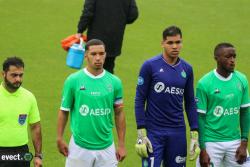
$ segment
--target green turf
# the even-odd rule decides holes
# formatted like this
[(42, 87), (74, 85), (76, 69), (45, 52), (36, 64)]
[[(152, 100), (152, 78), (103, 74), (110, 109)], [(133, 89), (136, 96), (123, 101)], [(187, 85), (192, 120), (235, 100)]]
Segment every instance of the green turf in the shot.
[[(215, 67), (215, 63), (212, 57), (213, 49), (216, 44), (220, 42), (227, 41), (233, 43), (237, 49), (237, 69), (245, 73), (250, 80), (249, 55), (249, 51), (250, 41), (248, 37), (250, 33), (249, 10), (250, 0), (229, 0), (225, 1), (215, 0), (204, 1), (190, 0), (156, 0), (152, 1), (146, 0), (137, 0), (140, 12), (139, 18), (134, 24), (127, 27), (124, 42), (122, 56), (118, 58), (115, 71), (118, 76), (122, 79), (124, 86), (125, 108), (127, 119), (127, 130), (126, 143), (128, 155), (124, 162), (118, 165), (122, 167), (140, 167), (140, 162), (139, 158), (134, 151), (134, 144), (136, 140), (136, 130), (134, 114), (134, 99), (137, 76), (141, 64), (147, 59), (161, 52), (160, 43), (162, 30), (166, 27), (174, 24), (182, 27), (184, 44), (181, 56), (193, 65), (195, 77), (195, 84), (202, 75)], [(8, 56), (17, 55), (23, 58), (26, 64), (24, 82), (23, 86), (30, 90), (36, 95), (41, 113), (43, 134), (44, 166), (51, 167), (60, 167), (64, 165), (64, 157), (57, 152), (56, 143), (56, 127), (57, 113), (60, 103), (60, 98), (63, 82), (66, 76), (75, 71), (65, 66), (66, 53), (60, 48), (60, 40), (69, 35), (75, 33), (77, 24), (82, 7), (83, 1), (78, 0), (70, 1), (62, 0), (58, 1), (54, 0), (0, 0), (0, 63)], [(193, 167), (194, 163), (187, 161), (187, 167)], [(68, 128), (65, 137), (67, 141), (70, 135)]]

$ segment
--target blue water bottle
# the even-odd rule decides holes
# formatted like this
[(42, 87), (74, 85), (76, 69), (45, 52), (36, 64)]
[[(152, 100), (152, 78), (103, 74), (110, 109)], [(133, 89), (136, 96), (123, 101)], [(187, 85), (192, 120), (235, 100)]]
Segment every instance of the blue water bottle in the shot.
[(79, 69), (80, 69), (83, 63), (85, 50), (83, 43), (83, 39), (81, 37), (80, 39), (80, 43), (78, 44), (76, 43), (71, 46), (68, 52), (66, 61), (66, 65), (72, 68)]

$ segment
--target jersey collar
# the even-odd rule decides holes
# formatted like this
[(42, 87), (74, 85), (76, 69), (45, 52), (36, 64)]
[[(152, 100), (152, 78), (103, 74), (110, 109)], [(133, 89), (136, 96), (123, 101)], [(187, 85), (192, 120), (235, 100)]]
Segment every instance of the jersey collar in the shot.
[(102, 78), (105, 74), (106, 72), (104, 69), (102, 73), (96, 76), (95, 76), (88, 71), (87, 68), (84, 68), (83, 70), (85, 74), (94, 79)]
[(179, 65), (181, 61), (180, 57), (179, 56), (175, 64), (174, 65), (170, 65), (164, 58), (162, 53), (161, 56), (161, 57), (164, 62), (168, 65), (172, 67), (175, 67)]
[(214, 73), (216, 77), (220, 80), (225, 81), (229, 81), (232, 77), (233, 73), (232, 73), (226, 78), (220, 75), (216, 70), (217, 69), (214, 69)]

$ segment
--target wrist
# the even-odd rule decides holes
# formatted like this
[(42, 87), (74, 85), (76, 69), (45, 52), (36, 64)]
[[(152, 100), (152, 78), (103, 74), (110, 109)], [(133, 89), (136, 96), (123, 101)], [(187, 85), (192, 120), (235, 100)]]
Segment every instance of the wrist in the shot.
[(197, 139), (198, 141), (198, 135), (199, 137), (198, 131), (191, 131), (190, 133), (191, 139)]
[(125, 147), (125, 142), (118, 141), (118, 147)]
[(57, 142), (60, 141), (64, 140), (63, 139), (63, 137), (57, 137)]
[(118, 144), (119, 149), (120, 148), (124, 148), (125, 146), (125, 144)]
[(248, 144), (248, 141), (246, 140), (241, 140), (240, 146), (246, 148), (247, 148)]
[(146, 131), (146, 129), (144, 128), (140, 129), (137, 129), (138, 136), (139, 138), (146, 137), (147, 136)]
[(41, 159), (42, 161), (43, 157), (43, 154), (41, 153), (35, 153), (35, 156), (33, 157)]
[(199, 145), (201, 150), (206, 150), (206, 147), (204, 142), (203, 141), (199, 141)]
[(206, 155), (207, 155), (206, 149), (201, 149), (200, 153), (200, 157), (202, 157)]
[(248, 138), (246, 137), (241, 137), (241, 141), (248, 142)]

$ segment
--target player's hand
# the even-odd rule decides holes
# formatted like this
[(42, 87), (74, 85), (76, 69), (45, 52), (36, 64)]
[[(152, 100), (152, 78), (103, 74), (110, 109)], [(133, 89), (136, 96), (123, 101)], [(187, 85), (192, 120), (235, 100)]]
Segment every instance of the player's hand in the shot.
[(66, 142), (62, 139), (57, 139), (57, 145), (59, 152), (65, 156), (66, 158), (68, 155), (68, 146)]
[(138, 129), (138, 134), (137, 143), (135, 145), (135, 149), (137, 153), (140, 157), (148, 157), (148, 152), (152, 153), (153, 152), (153, 148), (151, 143), (146, 134), (146, 129)]
[(117, 150), (116, 151), (116, 156), (117, 160), (121, 162), (122, 161), (123, 161), (126, 156), (127, 152), (126, 154), (126, 150), (124, 146), (118, 146)]
[(199, 160), (201, 167), (209, 167), (210, 163), (210, 158), (205, 149), (202, 149), (200, 153), (200, 160)]
[(246, 160), (247, 156), (247, 141), (241, 141), (241, 143), (239, 147), (237, 148), (235, 158), (236, 158), (236, 162), (239, 164), (243, 164)]
[(34, 167), (42, 167), (42, 159), (41, 159), (38, 157), (34, 157), (33, 163), (34, 161)]
[(198, 132), (196, 131), (191, 131), (190, 137), (191, 135), (190, 146), (190, 153), (189, 151), (190, 158), (188, 158), (192, 161), (196, 159), (200, 153), (200, 150), (198, 140)]
[(74, 36), (77, 36), (75, 37), (79, 39), (83, 36), (82, 35), (81, 33), (78, 33)]

